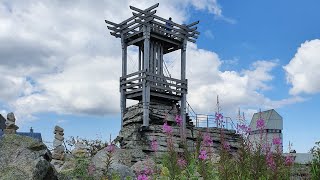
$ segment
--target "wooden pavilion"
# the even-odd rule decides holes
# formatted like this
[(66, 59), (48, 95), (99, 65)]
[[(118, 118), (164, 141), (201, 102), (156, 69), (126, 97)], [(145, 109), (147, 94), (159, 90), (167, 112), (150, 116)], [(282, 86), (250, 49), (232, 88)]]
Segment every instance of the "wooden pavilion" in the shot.
[[(143, 105), (143, 127), (149, 127), (149, 108), (150, 100), (154, 99), (165, 102), (180, 102), (181, 114), (183, 121), (183, 127), (186, 128), (186, 96), (188, 91), (186, 75), (186, 51), (187, 41), (195, 43), (199, 33), (196, 26), (200, 22), (197, 21), (187, 25), (183, 24), (179, 24), (161, 17), (157, 16), (155, 8), (159, 7), (158, 3), (144, 10), (131, 6), (133, 16), (120, 23), (116, 23), (106, 20), (104, 21), (108, 24), (107, 28), (112, 31), (109, 33), (117, 38), (121, 38), (122, 50), (122, 77), (120, 77), (121, 109), (121, 126), (123, 126), (123, 118), (126, 107), (126, 99), (139, 100)], [(181, 50), (181, 79), (172, 78), (164, 75), (164, 62), (163, 55), (177, 50)], [(139, 50), (138, 57), (138, 68), (136, 72), (127, 75), (127, 47), (132, 45), (137, 46)]]

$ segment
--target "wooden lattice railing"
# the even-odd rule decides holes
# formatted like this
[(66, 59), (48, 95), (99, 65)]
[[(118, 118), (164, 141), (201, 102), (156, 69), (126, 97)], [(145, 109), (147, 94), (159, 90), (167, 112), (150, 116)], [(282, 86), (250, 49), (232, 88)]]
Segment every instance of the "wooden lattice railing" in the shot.
[(147, 72), (146, 72), (142, 70), (137, 72), (129, 74), (120, 78), (120, 86), (124, 91), (125, 89), (125, 94), (130, 94), (142, 91), (142, 87), (144, 82), (149, 83), (150, 87), (151, 87), (151, 91), (170, 94), (179, 96), (183, 93), (187, 93), (187, 80), (185, 80), (185, 81), (169, 77), (159, 75)]

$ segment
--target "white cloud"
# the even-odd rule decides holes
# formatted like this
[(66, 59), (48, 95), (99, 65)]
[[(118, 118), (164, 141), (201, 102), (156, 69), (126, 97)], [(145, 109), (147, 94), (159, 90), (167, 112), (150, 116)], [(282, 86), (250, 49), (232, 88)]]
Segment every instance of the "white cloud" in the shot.
[(298, 49), (295, 55), (287, 65), (283, 67), (285, 70), (287, 75), (287, 79), (288, 83), (292, 84), (292, 88), (290, 90), (290, 94), (296, 95), (303, 93), (312, 94), (320, 92), (320, 70), (319, 72), (320, 66), (320, 39), (314, 39), (316, 40), (307, 41), (302, 44)]
[[(278, 60), (271, 60), (267, 61), (263, 60), (253, 62), (249, 68), (240, 72), (234, 71), (221, 71), (220, 69), (223, 62), (216, 53), (202, 49), (197, 48), (196, 44), (188, 44), (187, 53), (187, 75), (189, 88), (188, 97), (189, 102), (197, 112), (204, 113), (213, 113), (216, 109), (216, 97), (219, 95), (223, 112), (234, 118), (240, 106), (246, 113), (247, 117), (251, 117), (253, 109), (279, 108), (286, 105), (303, 101), (304, 99), (300, 97), (289, 97), (288, 99), (276, 100), (271, 100), (263, 95), (263, 92), (272, 89), (270, 83), (273, 79), (272, 71), (278, 64)], [(172, 72), (172, 76), (178, 78), (180, 77), (180, 63), (177, 54), (167, 55), (166, 61), (170, 64), (169, 71)]]
[[(10, 108), (5, 111), (14, 111), (19, 119), (24, 120), (33, 118), (32, 115), (41, 112), (51, 112), (67, 114), (87, 114), (102, 115), (119, 112), (119, 79), (121, 72), (121, 53), (120, 40), (109, 35), (104, 19), (119, 22), (132, 15), (128, 5), (133, 5), (140, 8), (146, 8), (156, 3), (156, 1), (141, 1), (126, 0), (120, 1), (81, 1), (23, 1), (6, 1), (0, 3), (0, 70), (0, 103), (6, 102)], [(220, 71), (222, 61), (216, 53), (198, 48), (193, 44), (189, 44), (187, 57), (188, 61), (187, 68), (187, 75), (189, 79), (189, 101), (199, 112), (208, 112), (214, 110), (215, 99), (217, 94), (221, 96), (223, 108), (234, 110), (241, 105), (247, 108), (259, 106), (263, 104), (275, 103), (262, 95), (260, 91), (270, 89), (268, 82), (272, 80), (271, 70), (276, 66), (276, 61), (259, 61), (253, 64), (251, 69), (240, 72), (232, 71)], [(223, 17), (221, 8), (215, 0), (188, 1), (180, 0), (174, 1), (164, 0), (157, 9), (158, 15), (165, 17), (171, 16), (178, 23), (186, 22), (189, 17), (188, 8), (191, 7), (211, 13), (218, 17)], [(176, 53), (166, 56), (169, 66), (172, 70), (173, 76), (179, 76), (179, 65), (175, 60), (181, 56)], [(134, 62), (136, 51), (130, 47), (129, 70), (136, 69)]]
[(203, 10), (206, 9), (211, 13), (212, 13), (217, 16), (222, 16), (222, 10), (220, 6), (217, 1), (217, 0), (193, 0), (191, 1), (192, 3), (195, 7), (197, 9)]

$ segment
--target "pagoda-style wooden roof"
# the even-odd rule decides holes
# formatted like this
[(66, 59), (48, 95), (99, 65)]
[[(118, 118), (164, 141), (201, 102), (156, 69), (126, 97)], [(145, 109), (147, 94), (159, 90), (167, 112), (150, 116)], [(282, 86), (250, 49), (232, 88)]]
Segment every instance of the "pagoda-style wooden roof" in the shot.
[[(200, 21), (196, 21), (187, 25), (183, 24), (179, 24), (168, 20), (158, 16), (157, 17), (155, 8), (159, 7), (159, 3), (158, 3), (144, 10), (137, 8), (133, 6), (130, 6), (133, 16), (125, 20), (120, 23), (116, 23), (106, 20), (104, 21), (108, 24), (107, 28), (112, 31), (109, 33), (117, 38), (121, 38), (129, 45), (135, 44), (143, 39), (144, 24), (145, 25), (150, 27), (150, 33), (152, 37), (174, 44), (179, 45), (185, 40), (195, 43), (198, 37), (199, 33), (196, 26)], [(168, 29), (168, 22), (171, 25)]]

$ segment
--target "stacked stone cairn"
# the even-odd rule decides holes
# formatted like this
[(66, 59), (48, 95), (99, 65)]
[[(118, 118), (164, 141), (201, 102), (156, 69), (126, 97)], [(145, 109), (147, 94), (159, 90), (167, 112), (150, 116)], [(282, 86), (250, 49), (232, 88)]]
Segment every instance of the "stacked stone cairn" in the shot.
[(52, 158), (56, 160), (63, 161), (64, 159), (65, 153), (65, 149), (63, 145), (64, 137), (64, 129), (58, 126), (55, 126), (54, 131), (55, 137), (54, 135), (53, 148), (54, 148), (53, 151)]
[(4, 131), (5, 134), (15, 134), (17, 129), (18, 129), (20, 128), (16, 125), (15, 124), (16, 119), (13, 113), (11, 112), (7, 114), (7, 119), (5, 125), (6, 123), (6, 129)]

